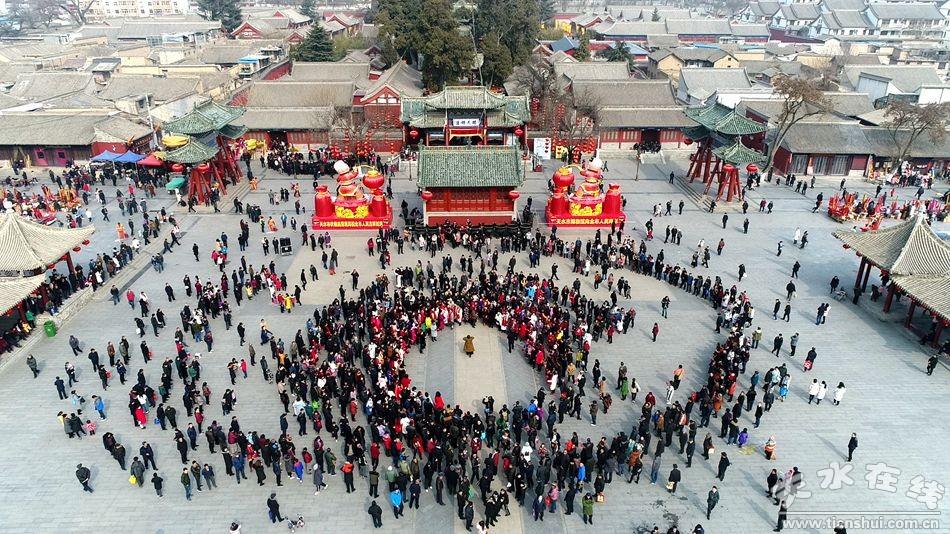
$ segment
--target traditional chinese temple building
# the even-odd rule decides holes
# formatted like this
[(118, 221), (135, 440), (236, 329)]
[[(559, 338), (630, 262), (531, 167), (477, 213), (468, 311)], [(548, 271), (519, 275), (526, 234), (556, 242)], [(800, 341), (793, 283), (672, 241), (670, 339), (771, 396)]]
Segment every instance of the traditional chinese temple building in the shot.
[[(872, 268), (880, 269), (883, 287), (872, 292), (871, 301), (876, 300), (875, 292), (886, 294), (882, 312), (886, 314), (891, 312), (895, 303), (902, 295), (909, 298), (903, 322), (905, 326), (917, 332), (934, 346), (940, 346), (941, 335), (950, 322), (950, 246), (936, 234), (927, 222), (926, 215), (921, 213), (900, 223), (881, 229), (866, 231), (839, 231), (832, 234), (848, 248), (852, 249), (861, 259), (853, 291), (858, 294), (866, 291)], [(923, 311), (924, 320), (915, 321), (922, 314), (916, 314), (918, 309)]]
[(741, 185), (739, 179), (740, 167), (744, 165), (748, 173), (755, 173), (766, 158), (762, 153), (749, 147), (744, 143), (743, 138), (762, 133), (766, 130), (766, 126), (739, 114), (732, 109), (717, 103), (704, 106), (687, 108), (684, 114), (699, 124), (695, 127), (687, 128), (684, 132), (687, 137), (687, 145), (697, 142), (697, 152), (689, 157), (691, 162), (687, 174), (692, 182), (700, 177), (705, 185), (703, 194), (708, 194), (714, 183), (719, 183), (715, 199), (719, 201), (725, 192), (727, 202), (731, 202), (734, 198), (741, 198)]
[(493, 93), (484, 87), (448, 87), (442, 92), (428, 96), (402, 99), (400, 116), (405, 128), (407, 143), (418, 147), (418, 185), (423, 191), (425, 224), (434, 225), (447, 221), (463, 224), (494, 224), (510, 222), (516, 218), (519, 193), (516, 189), (523, 183), (525, 170), (521, 152), (530, 115), (527, 96), (512, 97)]
[(227, 185), (236, 183), (243, 177), (230, 142), (239, 138), (247, 132), (246, 127), (231, 123), (243, 115), (245, 109), (218, 104), (211, 100), (195, 107), (191, 112), (163, 125), (165, 132), (186, 138), (186, 142), (180, 147), (162, 154), (163, 160), (179, 165), (172, 168), (177, 172), (183, 172), (189, 166), (188, 194), (199, 202), (207, 203), (212, 191), (215, 187), (222, 195), (226, 194)]

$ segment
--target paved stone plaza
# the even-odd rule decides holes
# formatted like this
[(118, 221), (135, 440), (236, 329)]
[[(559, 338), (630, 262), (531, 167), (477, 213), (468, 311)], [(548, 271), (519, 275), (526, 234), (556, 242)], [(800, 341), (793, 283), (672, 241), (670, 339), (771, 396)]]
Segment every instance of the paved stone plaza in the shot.
[[(727, 288), (737, 282), (737, 266), (744, 262), (748, 274), (739, 287), (750, 294), (765, 336), (739, 386), (746, 390), (752, 372), (785, 362), (792, 373), (790, 393), (753, 429), (750, 414), (743, 414), (741, 427), (749, 427), (755, 449), (741, 450), (718, 439), (719, 420), (711, 423), (716, 450), (729, 452), (732, 463), (722, 483), (714, 479), (716, 466), (697, 455), (690, 470), (676, 447), (663, 456), (662, 482), (675, 462), (683, 469), (683, 482), (675, 497), (649, 482), (649, 459), (641, 483), (628, 485), (618, 477), (606, 489), (606, 502), (595, 507), (595, 527), (602, 532), (639, 532), (676, 525), (686, 533), (700, 522), (711, 533), (764, 533), (774, 528), (778, 509), (764, 495), (768, 471), (800, 467), (810, 497), (799, 496), (790, 512), (790, 519), (863, 516), (938, 521), (933, 530), (885, 527), (886, 532), (950, 532), (942, 490), (928, 502), (934, 483), (950, 484), (950, 461), (942, 453), (950, 432), (941, 415), (948, 399), (945, 361), (930, 378), (923, 371), (932, 349), (924, 349), (900, 325), (904, 302), (884, 321), (878, 309), (831, 300), (828, 283), (835, 274), (850, 291), (859, 260), (830, 235), (846, 227), (811, 211), (816, 192), (823, 191), (826, 203), (839, 180), (820, 180), (805, 198), (788, 187), (768, 184), (749, 194), (751, 205), (764, 196), (776, 204), (772, 215), (749, 209), (750, 230), (742, 234), (742, 213), (731, 209), (725, 230), (719, 213), (707, 214), (666, 175), (679, 165), (643, 165), (635, 182), (636, 162), (610, 157), (606, 181), (621, 183), (627, 201), (628, 229), (639, 242), (654, 203), (686, 199), (684, 214), (654, 219), (656, 239), (647, 245), (651, 254), (663, 249), (668, 261), (687, 265), (700, 238), (713, 249), (721, 237), (727, 244), (721, 256), (713, 255), (707, 273), (721, 276)], [(310, 479), (275, 488), (270, 470), (266, 487), (236, 482), (225, 475), (220, 454), (210, 455), (202, 437), (193, 458), (215, 465), (219, 487), (186, 501), (178, 477), (181, 467), (169, 430), (133, 428), (127, 408), (127, 389), (115, 380), (104, 394), (84, 354), (73, 358), (66, 341), (70, 333), (105, 356), (105, 343), (126, 334), (132, 344), (131, 378), (142, 365), (130, 309), (124, 301), (114, 307), (105, 288), (52, 339), (43, 338), (32, 349), (42, 371), (35, 381), (21, 356), (0, 370), (0, 426), (5, 436), (0, 452), (0, 532), (226, 532), (231, 521), (241, 522), (243, 534), (284, 531), (285, 525), (270, 525), (264, 500), (276, 489), (283, 514), (306, 517), (305, 533), (371, 531), (365, 480), (356, 479), (357, 494), (346, 495), (340, 477), (327, 477), (328, 490), (315, 497)], [(643, 388), (637, 404), (619, 401), (591, 427), (587, 416), (558, 425), (563, 438), (612, 436), (635, 425), (646, 390), (662, 399), (668, 378), (680, 363), (687, 371), (678, 395), (700, 388), (716, 341), (714, 310), (705, 302), (655, 280), (624, 271), (634, 288), (631, 304), (638, 310), (635, 328), (593, 345), (590, 357), (598, 359), (610, 385), (622, 360)], [(508, 355), (505, 340), (481, 325), (474, 330), (466, 326), (443, 332), (422, 356), (414, 349), (406, 360), (415, 385), (476, 410), (483, 395), (492, 394), (500, 403), (529, 402), (541, 380), (519, 353)], [(223, 231), (236, 242), (239, 215), (231, 214), (180, 214), (184, 246), (167, 256), (164, 274), (144, 266), (140, 275), (123, 277), (127, 286), (150, 295), (153, 306), (164, 309), (169, 325), (158, 338), (146, 336), (158, 360), (144, 367), (150, 384), (158, 382), (164, 357), (173, 353), (173, 330), (185, 300), (182, 277), (220, 277), (206, 257)], [(55, 416), (59, 410), (72, 411), (68, 401), (58, 401), (53, 382), (67, 360), (75, 362), (80, 380), (75, 389), (86, 397), (104, 395), (109, 420), (100, 423), (98, 434), (112, 431), (133, 457), (143, 439), (151, 443), (166, 484), (165, 498), (158, 499), (148, 482), (136, 489), (104, 449), (99, 436), (68, 440)], [(340, 253), (341, 269), (335, 277), (321, 270), (320, 282), (309, 284), (304, 302), (328, 304), (343, 283), (350, 292), (349, 270), (356, 267), (365, 283), (379, 272), (378, 262), (365, 254), (366, 233), (335, 233), (332, 242)], [(258, 368), (250, 368), (248, 380), (238, 379), (236, 413), (243, 427), (276, 437), (281, 406), (273, 384), (265, 383)], [(384, 531), (431, 533), (465, 532), (450, 497), (441, 508), (425, 493), (420, 508), (395, 521), (381, 493)], [(234, 308), (234, 324), (243, 321), (254, 344), (260, 319), (267, 319), (275, 335), (289, 341), (315, 307), (310, 303), (283, 315), (263, 297)], [(202, 353), (203, 375), (217, 398), (229, 386), (225, 363), (248, 354), (220, 319), (212, 322), (216, 336), (215, 353)], [(513, 500), (512, 517), (503, 517), (494, 532), (528, 533), (593, 531), (576, 515), (546, 514), (543, 523), (533, 521), (529, 509), (519, 510)], [(772, 321), (770, 310), (775, 298), (783, 298), (793, 262), (803, 264), (790, 322)], [(295, 255), (271, 257), (293, 282), (320, 254), (299, 249), (299, 232), (281, 231), (294, 239)], [(266, 216), (294, 206), (268, 206), (266, 191), (288, 186), (292, 179), (271, 172), (244, 201), (261, 205)], [(99, 230), (80, 262), (114, 245), (118, 208), (109, 203), (112, 224), (94, 220)], [(531, 196), (537, 213), (543, 208), (550, 165), (544, 175), (529, 173), (520, 202)], [(790, 357), (787, 342), (779, 359), (769, 353), (773, 336), (801, 333), (798, 355)], [(413, 184), (402, 171), (394, 184), (396, 206), (405, 197), (412, 207), (420, 203)], [(829, 397), (819, 406), (807, 404), (807, 385), (814, 377), (829, 383)], [(91, 469), (94, 494), (83, 493), (73, 473), (79, 461)], [(248, 264), (264, 263), (258, 227), (252, 224)], [(715, 482), (722, 496), (710, 520), (705, 520), (706, 494)], [(543, 257), (540, 272), (549, 274), (551, 261), (559, 261), (561, 281), (573, 280), (568, 262)], [(683, 231), (682, 246), (661, 243), (667, 223)], [(772, 434), (777, 438), (777, 461), (766, 461), (760, 445)], [(812, 345), (819, 353), (814, 370), (804, 375), (800, 363)], [(470, 332), (475, 337), (476, 355), (470, 360), (460, 351), (461, 339)], [(394, 266), (411, 265), (424, 256), (407, 248), (404, 256), (393, 254)], [(791, 243), (796, 225), (809, 232), (809, 246), (800, 250)], [(821, 302), (832, 303), (827, 325), (815, 326), (815, 311)], [(848, 438), (855, 431), (861, 441), (852, 464), (846, 462)], [(842, 380), (849, 389), (840, 406), (831, 405), (832, 390)], [(608, 299), (606, 286), (594, 291), (590, 278), (583, 281), (585, 293)], [(149, 199), (149, 211), (172, 206), (172, 198)], [(668, 320), (660, 317), (660, 299), (668, 294), (672, 301)], [(178, 379), (170, 397), (184, 420)], [(168, 304), (162, 287), (170, 280), (179, 300)], [(215, 401), (206, 412), (207, 420), (225, 421)], [(852, 177), (847, 187), (873, 191), (872, 185)], [(559, 230), (559, 235), (587, 238), (594, 232)], [(655, 321), (660, 323), (659, 341), (652, 344), (649, 331)], [(832, 532), (826, 525), (790, 531)], [(202, 250), (200, 263), (190, 253), (192, 242)], [(519, 269), (527, 270), (527, 256), (518, 254)], [(782, 256), (776, 257), (776, 242), (786, 244)], [(232, 256), (235, 266), (240, 255), (234, 243)], [(302, 201), (312, 207), (312, 191)], [(83, 414), (99, 420), (91, 408)]]

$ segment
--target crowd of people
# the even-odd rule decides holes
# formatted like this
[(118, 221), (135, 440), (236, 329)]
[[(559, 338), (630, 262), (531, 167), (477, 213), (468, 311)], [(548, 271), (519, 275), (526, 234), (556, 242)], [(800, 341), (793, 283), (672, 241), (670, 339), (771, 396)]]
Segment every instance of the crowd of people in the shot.
[[(619, 227), (597, 231), (591, 240), (561, 238), (553, 231), (494, 236), (485, 228), (445, 224), (432, 231), (381, 231), (367, 242), (367, 253), (387, 267), (393, 255), (423, 250), (429, 257), (376, 276), (361, 286), (356, 268), (351, 269), (352, 285), (342, 284), (330, 303), (296, 319), (303, 323), (290, 340), (277, 337), (263, 318), (249, 337), (244, 323), (233, 324), (231, 308), (266, 291), (272, 303), (286, 313), (299, 306), (308, 281), (334, 274), (340, 260), (329, 236), (301, 230), (303, 244), (322, 249), (323, 261), (299, 273), (299, 284), (271, 262), (257, 266), (229, 259), (228, 236), (223, 233), (204, 259), (194, 245), (195, 262), (209, 261), (218, 273), (182, 280), (186, 298), (175, 331), (173, 357), (157, 358), (145, 338), (148, 318), (155, 336), (168, 327), (161, 309), (152, 312), (147, 295), (133, 293), (126, 300), (141, 313), (134, 320), (144, 367), (161, 362), (161, 379), (152, 385), (141, 369), (131, 378), (132, 347), (126, 338), (105, 347), (110, 365), (100, 362), (96, 348), (69, 343), (75, 355), (86, 352), (104, 390), (112, 384), (112, 371), (128, 389), (129, 422), (140, 429), (152, 422), (171, 434), (183, 466), (179, 480), (186, 495), (217, 488), (216, 464), (238, 484), (249, 481), (248, 470), (260, 486), (309, 481), (317, 496), (339, 472), (347, 493), (365, 491), (374, 499), (367, 510), (377, 528), (387, 507), (398, 521), (406, 507), (418, 508), (423, 495), (441, 505), (452, 505), (466, 529), (486, 533), (516, 506), (527, 508), (536, 522), (559, 508), (591, 525), (610, 484), (638, 484), (647, 465), (649, 481), (674, 494), (693, 464), (698, 438), (702, 459), (714, 465), (718, 481), (724, 481), (731, 463), (728, 446), (749, 447), (761, 442), (766, 459), (776, 456), (777, 437), (753, 437), (776, 400), (784, 401), (791, 377), (785, 364), (747, 374), (751, 351), (758, 349), (761, 328), (750, 334), (756, 312), (746, 293), (708, 272), (709, 248), (699, 244), (705, 259), (685, 266), (666, 261), (665, 252)], [(619, 302), (630, 298), (633, 273), (654, 278), (704, 301), (716, 311), (715, 331), (721, 334), (699, 389), (686, 391), (684, 365), (672, 370), (664, 391), (644, 391), (622, 361), (611, 381), (592, 352), (596, 343), (609, 343), (635, 326), (637, 310)], [(414, 350), (422, 353), (446, 331), (466, 325), (493, 327), (543, 378), (543, 387), (510, 405), (485, 396), (481, 410), (466, 409), (437, 392), (417, 388), (405, 365)], [(272, 387), (283, 412), (274, 423), (279, 430), (247, 427), (235, 413), (241, 381), (256, 369)], [(152, 469), (151, 483), (161, 498), (165, 485), (147, 441), (127, 466), (125, 447), (109, 432), (102, 434), (103, 446), (139, 487)], [(561, 434), (565, 418), (584, 419), (596, 428), (598, 415), (608, 413), (616, 397), (637, 407), (627, 430), (594, 437)], [(74, 408), (58, 414), (70, 438), (95, 433), (97, 425), (83, 412), (87, 400), (75, 388), (75, 366), (66, 363), (68, 386), (57, 376), (57, 391)], [(218, 395), (202, 377), (218, 337), (234, 335), (247, 354), (223, 359), (232, 385)], [(795, 466), (782, 474), (774, 468), (762, 487), (779, 509), (778, 530), (803, 481)], [(328, 155), (283, 154), (274, 148), (262, 164), (288, 172), (287, 165), (318, 164)], [(714, 485), (707, 494), (705, 515), (710, 518), (724, 491)], [(582, 292), (581, 278), (608, 289), (604, 300)], [(668, 297), (661, 302), (662, 313), (650, 330), (656, 342), (671, 305)], [(285, 521), (274, 493), (266, 503), (270, 521)], [(260, 221), (265, 257), (277, 225)], [(246, 250), (252, 226), (240, 221), (239, 250)], [(220, 455), (222, 463), (198, 460), (203, 434), (209, 454)], [(88, 468), (78, 465), (76, 476), (90, 492)], [(168, 304), (179, 301), (175, 286), (165, 284)], [(91, 396), (100, 420), (107, 419), (100, 397)], [(539, 273), (542, 258), (554, 259), (550, 272)], [(520, 271), (517, 256), (525, 256), (533, 272)], [(836, 403), (845, 395), (843, 382), (833, 393)], [(666, 237), (678, 244), (682, 233), (673, 229)], [(572, 267), (568, 273), (557, 273), (560, 263)]]
[[(243, 257), (228, 277), (222, 268), (219, 280), (183, 279), (185, 294), (194, 301), (183, 306), (174, 336), (174, 358), (165, 358), (157, 388), (139, 370), (129, 391), (129, 422), (144, 429), (152, 418), (171, 431), (184, 468), (180, 478), (186, 495), (216, 486), (213, 464), (194, 460), (203, 433), (210, 453), (221, 454), (225, 473), (240, 483), (252, 471), (259, 485), (310, 478), (318, 494), (339, 469), (349, 493), (358, 475), (377, 498), (380, 477), (386, 481), (384, 497), (398, 519), (405, 506), (417, 507), (423, 489), (440, 504), (454, 497), (458, 515), (468, 528), (488, 530), (511, 505), (527, 506), (538, 522), (561, 506), (592, 524), (596, 507), (615, 478), (638, 483), (646, 460), (652, 484), (660, 479), (663, 453), (677, 440), (680, 456), (664, 482), (673, 493), (692, 462), (698, 432), (721, 414), (726, 443), (747, 444), (749, 432), (738, 422), (744, 410), (751, 420), (757, 380), (733, 402), (751, 342), (741, 332), (752, 320), (752, 306), (736, 286), (726, 288), (720, 278), (664, 263), (663, 251), (651, 255), (645, 244), (615, 228), (586, 242), (540, 233), (494, 238), (481, 229), (446, 224), (430, 236), (385, 232), (370, 240), (370, 254), (403, 253), (402, 240), (442, 258), (437, 267), (430, 261), (394, 270), (392, 277), (381, 275), (359, 290), (356, 275), (349, 295), (341, 284), (339, 298), (315, 311), (290, 341), (275, 337), (264, 319), (259, 326), (259, 339), (247, 340), (245, 324), (232, 325), (230, 307), (268, 287), (273, 300), (288, 289), (286, 274), (278, 274), (274, 261), (254, 269)], [(608, 383), (599, 361), (590, 357), (592, 345), (624, 333), (635, 323), (636, 311), (618, 306), (618, 299), (631, 296), (628, 271), (655, 278), (705, 300), (720, 312), (717, 326), (729, 329), (729, 338), (718, 347), (711, 362), (707, 384), (698, 391), (677, 395), (685, 371), (681, 365), (671, 375), (663, 406), (652, 391), (641, 396), (639, 384), (621, 363), (615, 383)], [(466, 324), (494, 327), (507, 339), (509, 352), (518, 352), (545, 377), (545, 385), (528, 399), (498, 406), (486, 396), (481, 413), (454, 405), (440, 393), (415, 389), (404, 364), (413, 348), (421, 352), (444, 330)], [(273, 384), (283, 409), (277, 434), (243, 427), (234, 413), (239, 379), (255, 367)], [(220, 394), (221, 418), (211, 415), (213, 393), (200, 375), (205, 371), (198, 344), (211, 354), (216, 338), (234, 329), (248, 356), (226, 363), (233, 386)], [(595, 439), (560, 435), (563, 418), (587, 419), (596, 426), (598, 413), (608, 413), (614, 396), (640, 403), (640, 417), (628, 431)], [(531, 266), (539, 265), (541, 256), (556, 256), (573, 264), (572, 282), (560, 282), (555, 261), (550, 277), (518, 271), (515, 259), (499, 267), (500, 253), (526, 253)], [(124, 384), (132, 356), (126, 338), (108, 346), (109, 368), (89, 354), (106, 388), (113, 368)], [(133, 293), (127, 302), (142, 309), (135, 328), (141, 339), (147, 330), (141, 318), (150, 317), (155, 336), (167, 324), (150, 309), (146, 295)], [(69, 396), (78, 412), (61, 414), (67, 434), (78, 436), (91, 429), (77, 421), (85, 400), (73, 390)], [(707, 431), (700, 450), (705, 460), (716, 461), (721, 480), (730, 462), (725, 452), (713, 459), (713, 436)], [(589, 276), (610, 290), (610, 298), (601, 302), (582, 293), (580, 278)], [(136, 484), (145, 479), (143, 453), (133, 461)], [(180, 420), (171, 398), (178, 389), (187, 419)], [(140, 343), (144, 366), (156, 357), (144, 339)], [(110, 433), (103, 444), (125, 469)], [(756, 424), (772, 404), (765, 398), (754, 415)], [(229, 239), (222, 234), (211, 253), (219, 254)], [(251, 226), (242, 223), (239, 235), (246, 242)], [(175, 289), (167, 284), (167, 301), (176, 302)], [(311, 280), (330, 267), (311, 268)], [(475, 524), (476, 501), (485, 519)], [(330, 241), (320, 236), (320, 248), (330, 249)], [(299, 285), (288, 307), (299, 303)], [(767, 387), (780, 372), (769, 370)], [(158, 494), (164, 486), (152, 477)]]

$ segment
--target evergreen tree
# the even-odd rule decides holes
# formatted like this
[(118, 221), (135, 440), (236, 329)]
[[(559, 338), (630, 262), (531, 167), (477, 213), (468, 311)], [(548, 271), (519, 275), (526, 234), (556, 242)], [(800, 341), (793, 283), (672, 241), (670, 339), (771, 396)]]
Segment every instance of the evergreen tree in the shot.
[(624, 61), (628, 62), (631, 60), (631, 56), (625, 44), (621, 42), (615, 42), (613, 48), (608, 48), (601, 53), (600, 56), (610, 62), (617, 62)]
[(300, 10), (301, 14), (311, 18), (313, 24), (317, 24), (315, 11), (314, 10), (315, 3), (314, 0), (303, 0), (300, 6)]
[(513, 70), (513, 64), (510, 52), (501, 42), (500, 38), (497, 33), (491, 32), (486, 37), (479, 48), (484, 57), (484, 62), (481, 68), (482, 82), (489, 87), (501, 85), (511, 74)]
[(381, 45), (384, 57), (389, 65), (393, 64), (401, 58), (405, 58), (409, 64), (419, 65), (419, 52), (428, 37), (421, 34), (420, 14), (422, 10), (422, 3), (417, 0), (379, 0), (379, 11), (375, 21), (378, 31), (378, 41)]
[(537, 0), (538, 20), (539, 23), (543, 24), (550, 20), (557, 10), (555, 3), (555, 0)]
[(586, 31), (580, 38), (579, 45), (575, 50), (574, 54), (574, 58), (581, 62), (590, 60), (591, 56), (590, 47), (590, 40)]
[(523, 64), (528, 58), (532, 50), (535, 46), (540, 27), (538, 22), (540, 9), (538, 1), (512, 0), (477, 0), (475, 24), (472, 30), (477, 41), (483, 40), (489, 33), (494, 32), (499, 36), (501, 44), (507, 47), (515, 64)]
[(448, 84), (454, 84), (464, 75), (469, 74), (473, 66), (474, 53), (471, 39), (461, 34), (452, 13), (452, 7), (447, 0), (423, 0), (415, 36), (416, 42), (423, 42), (417, 51), (422, 53), (421, 68), (424, 83), (432, 90), (439, 90)]
[(241, 24), (243, 17), (237, 0), (197, 0), (197, 10), (199, 15), (206, 20), (213, 20), (220, 21), (224, 30), (229, 33), (233, 31)]
[(323, 27), (318, 24), (314, 24), (308, 33), (306, 38), (297, 46), (292, 51), (292, 58), (296, 61), (312, 62), (325, 61), (333, 61), (335, 57), (333, 44), (329, 36)]

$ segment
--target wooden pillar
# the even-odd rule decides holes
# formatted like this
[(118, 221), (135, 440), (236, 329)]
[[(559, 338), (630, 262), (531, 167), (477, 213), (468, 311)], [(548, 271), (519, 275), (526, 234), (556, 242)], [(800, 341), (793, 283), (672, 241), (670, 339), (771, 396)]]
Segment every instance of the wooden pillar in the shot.
[(917, 304), (915, 299), (911, 299), (911, 302), (909, 308), (908, 314), (905, 320), (905, 327), (910, 327), (915, 313)]
[(708, 183), (710, 179), (710, 175), (712, 154), (711, 147), (707, 146), (704, 152), (703, 171), (703, 183)]
[(885, 314), (889, 313), (892, 304), (893, 298), (896, 292), (896, 284), (891, 283), (888, 288), (885, 302), (883, 310)]
[(936, 348), (940, 346), (940, 340), (945, 323), (941, 318), (938, 323), (934, 334), (934, 338), (931, 343), (932, 347)]
[(865, 271), (863, 280), (862, 285), (862, 290), (866, 290), (871, 270), (871, 266), (869, 264)]
[(71, 255), (68, 251), (64, 256), (64, 260), (66, 261), (69, 274), (70, 273), (72, 273), (74, 268), (73, 262), (71, 258)]
[(861, 286), (861, 281), (864, 275), (864, 272), (867, 267), (867, 262), (866, 258), (862, 257), (857, 277), (855, 281), (854, 288), (857, 289)]

